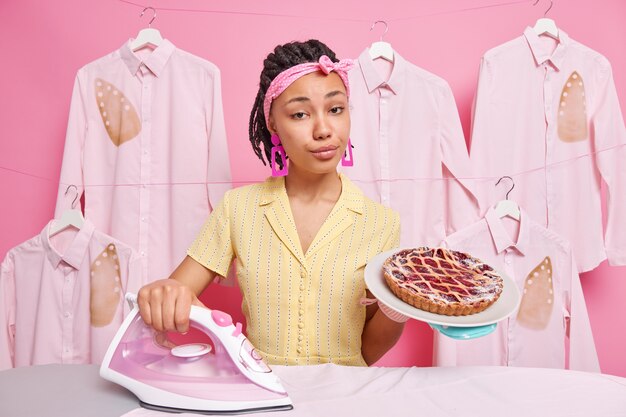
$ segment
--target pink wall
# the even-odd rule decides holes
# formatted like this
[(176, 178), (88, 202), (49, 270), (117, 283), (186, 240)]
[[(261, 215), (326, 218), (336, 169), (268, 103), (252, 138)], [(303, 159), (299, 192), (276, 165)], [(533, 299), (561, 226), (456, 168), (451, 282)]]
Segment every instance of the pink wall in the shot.
[[(327, 42), (341, 57), (355, 57), (381, 33), (381, 27), (369, 32), (371, 21), (385, 19), (390, 27), (386, 39), (406, 59), (446, 79), (454, 91), (464, 128), (468, 133), (471, 102), (474, 94), (480, 57), (488, 49), (520, 35), (526, 25), (533, 25), (550, 3), (545, 0), (534, 8), (531, 1), (484, 0), (360, 1), (268, 1), (242, 0), (235, 2), (188, 0), (155, 0), (151, 5), (160, 8), (155, 26), (178, 47), (210, 60), (221, 68), (223, 79), (223, 97), (234, 179), (238, 184), (260, 180), (270, 174), (249, 148), (247, 137), (247, 119), (256, 90), (262, 57), (276, 44), (315, 37)], [(138, 18), (141, 7), (117, 0), (96, 1), (74, 0), (45, 1), (25, 0), (2, 0), (0, 4), (0, 50), (3, 62), (0, 83), (0, 190), (5, 202), (0, 206), (0, 257), (12, 247), (38, 233), (52, 215), (62, 154), (71, 91), (75, 74), (81, 66), (114, 50), (146, 24), (147, 20)], [(549, 15), (572, 37), (605, 55), (612, 63), (618, 93), (626, 106), (626, 24), (626, 4), (623, 0), (557, 1)], [(626, 326), (626, 268), (611, 268), (604, 263), (597, 270), (581, 276), (602, 368), (605, 373), (625, 376)], [(424, 324), (411, 322), (399, 344), (379, 363), (386, 365), (430, 365), (432, 334)], [(240, 320), (238, 290), (213, 286), (205, 298), (211, 305), (231, 311)], [(199, 9), (214, 10), (209, 12), (190, 11)]]

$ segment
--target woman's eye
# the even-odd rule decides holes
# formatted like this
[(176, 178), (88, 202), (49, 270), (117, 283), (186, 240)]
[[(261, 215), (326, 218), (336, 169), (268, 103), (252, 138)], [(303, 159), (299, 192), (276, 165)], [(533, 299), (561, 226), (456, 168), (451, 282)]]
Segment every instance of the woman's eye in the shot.
[(307, 115), (303, 112), (298, 112), (293, 114), (292, 113), (292, 118), (295, 119), (302, 119)]
[(336, 106), (336, 107), (331, 108), (330, 112), (333, 114), (339, 114), (343, 112), (344, 108), (340, 106)]

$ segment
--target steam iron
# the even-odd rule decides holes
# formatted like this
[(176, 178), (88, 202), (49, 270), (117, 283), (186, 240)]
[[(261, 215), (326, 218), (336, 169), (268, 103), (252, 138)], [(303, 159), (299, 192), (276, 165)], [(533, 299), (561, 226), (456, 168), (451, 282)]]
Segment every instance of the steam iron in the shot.
[(233, 324), (231, 316), (221, 311), (191, 306), (190, 325), (210, 337), (212, 344), (196, 343), (178, 345), (166, 338), (164, 333), (157, 332), (144, 323), (140, 315), (135, 295), (127, 293), (126, 298), (132, 308), (109, 346), (100, 369), (101, 376), (128, 389), (139, 398), (141, 406), (151, 409), (179, 413), (186, 412), (206, 414), (238, 414), (293, 409), (292, 403), (278, 378), (265, 363), (253, 346), (243, 334), (241, 323)]

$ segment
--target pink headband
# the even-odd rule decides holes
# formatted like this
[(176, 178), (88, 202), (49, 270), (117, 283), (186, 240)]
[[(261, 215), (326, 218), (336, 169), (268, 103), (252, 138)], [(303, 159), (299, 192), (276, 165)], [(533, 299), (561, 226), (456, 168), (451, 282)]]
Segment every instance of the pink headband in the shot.
[(300, 64), (287, 69), (276, 76), (271, 83), (265, 95), (264, 104), (264, 114), (267, 127), (269, 124), (269, 114), (272, 101), (277, 97), (296, 80), (303, 76), (316, 71), (321, 71), (327, 75), (334, 70), (340, 77), (345, 86), (347, 95), (349, 98), (349, 85), (347, 73), (354, 65), (353, 60), (347, 59), (343, 59), (336, 63), (331, 60), (327, 55), (322, 55), (318, 62), (313, 62)]

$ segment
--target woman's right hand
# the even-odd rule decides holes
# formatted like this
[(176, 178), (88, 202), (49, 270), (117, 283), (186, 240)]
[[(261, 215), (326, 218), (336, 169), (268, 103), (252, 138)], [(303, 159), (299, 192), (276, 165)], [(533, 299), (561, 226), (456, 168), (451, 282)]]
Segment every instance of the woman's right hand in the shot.
[(163, 279), (151, 283), (141, 288), (138, 293), (137, 300), (141, 316), (145, 323), (158, 331), (170, 331), (187, 332), (189, 329), (189, 320), (191, 305), (205, 307), (190, 288), (174, 279)]

